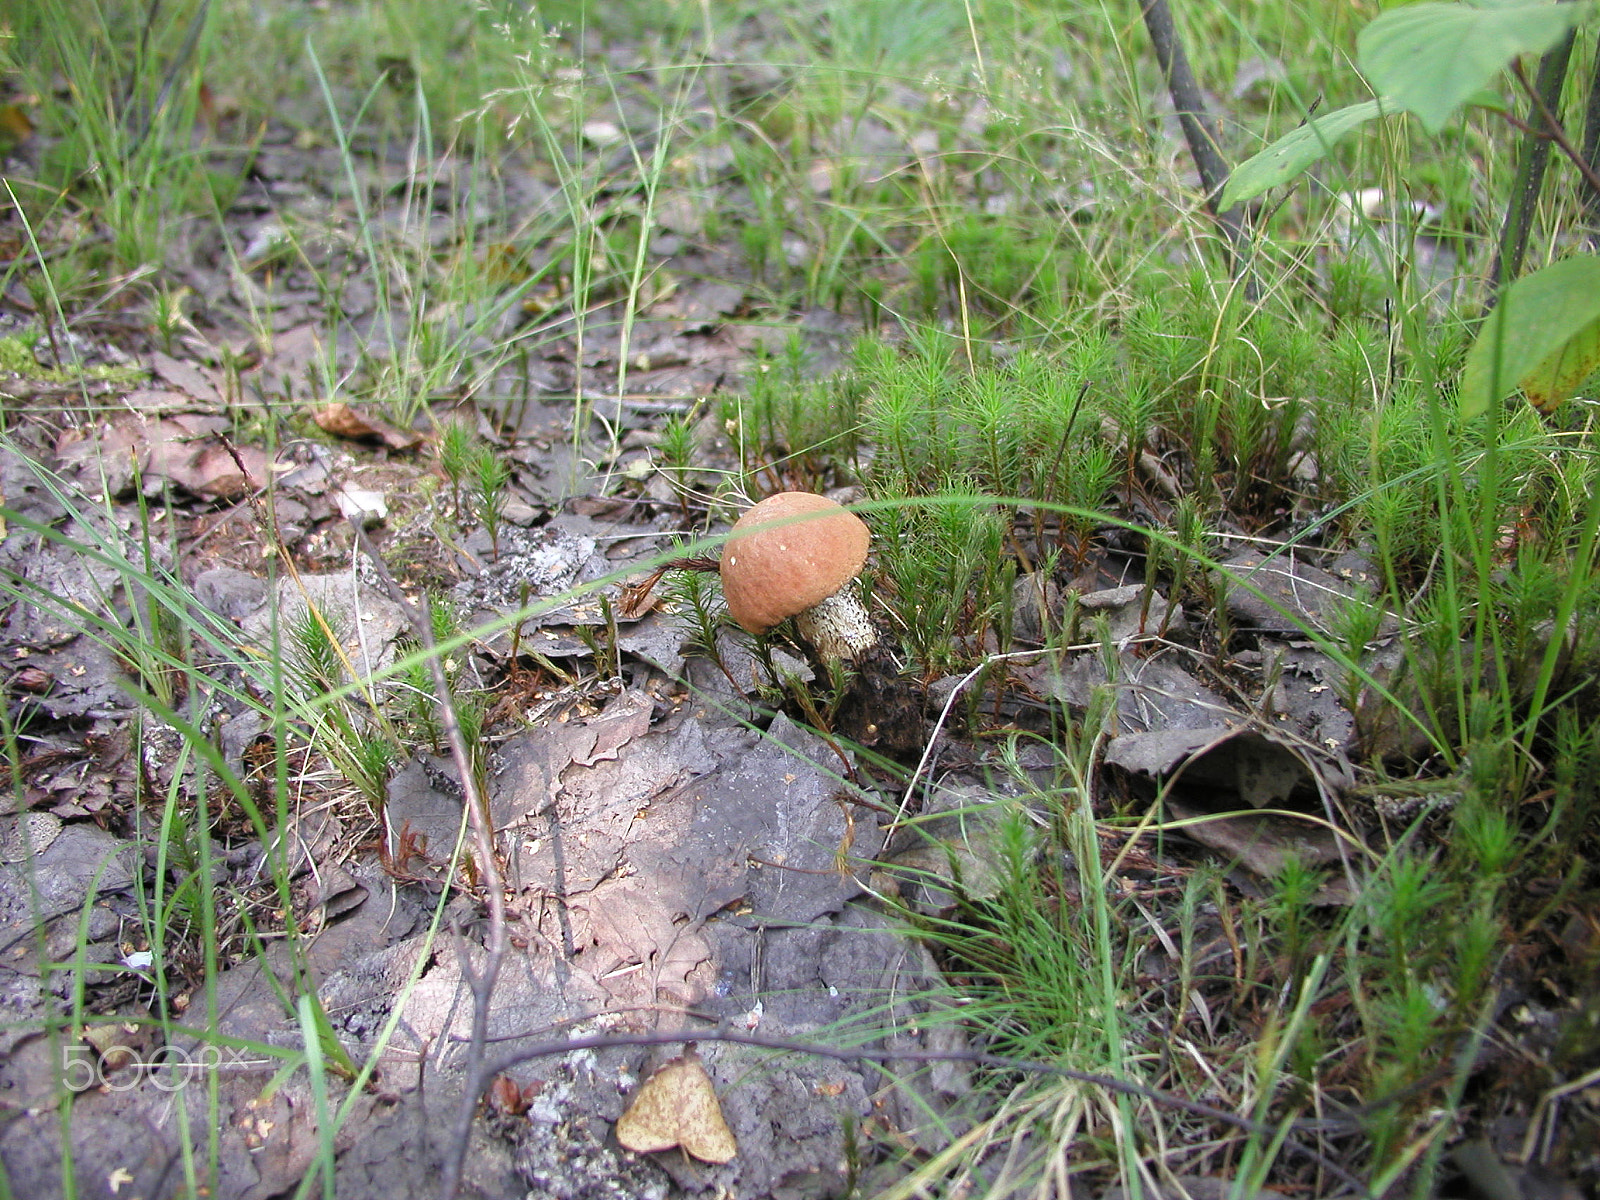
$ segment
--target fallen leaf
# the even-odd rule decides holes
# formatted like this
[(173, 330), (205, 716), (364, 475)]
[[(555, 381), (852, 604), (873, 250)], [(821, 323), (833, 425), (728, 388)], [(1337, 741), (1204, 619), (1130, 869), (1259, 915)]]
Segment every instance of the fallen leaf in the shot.
[[(261, 485), (267, 476), (266, 454), (253, 446), (237, 446), (232, 454), (223, 446), (208, 442), (203, 444), (191, 443), (193, 454), (168, 457), (162, 464), (167, 478), (195, 495), (211, 499), (232, 500), (239, 499)], [(239, 470), (242, 461), (245, 471)]]
[(82, 1032), (83, 1040), (93, 1047), (99, 1057), (102, 1071), (108, 1073), (117, 1071), (138, 1061), (141, 1045), (140, 1026), (116, 1022), (103, 1022), (98, 1024), (86, 1026)]
[(738, 1146), (722, 1115), (713, 1084), (693, 1053), (667, 1063), (646, 1081), (616, 1125), (616, 1135), (623, 1146), (640, 1154), (680, 1147), (688, 1154), (705, 1162), (726, 1163), (735, 1157)]
[[(1280, 814), (1250, 813), (1219, 815), (1168, 797), (1165, 807), (1173, 818), (1184, 823), (1181, 833), (1233, 861), (1258, 879), (1269, 880), (1281, 873), (1292, 858), (1310, 868), (1334, 867), (1340, 861), (1339, 836), (1324, 826)], [(1345, 905), (1354, 902), (1354, 894), (1347, 880), (1335, 870), (1322, 876), (1311, 902), (1318, 905)]]
[(157, 350), (151, 357), (152, 370), (168, 383), (207, 407), (220, 408), (223, 403), (221, 395), (208, 376), (196, 365), (176, 359)]
[(1180, 787), (1219, 812), (1246, 805), (1253, 808), (1284, 807), (1294, 800), (1306, 801), (1316, 811), (1319, 775), (1330, 791), (1348, 785), (1349, 771), (1337, 758), (1313, 761), (1299, 745), (1269, 733), (1226, 724), (1208, 727), (1128, 734), (1117, 738), (1106, 759), (1109, 766), (1153, 782), (1159, 780), (1170, 793)]
[(60, 836), (63, 824), (59, 818), (47, 811), (30, 811), (0, 825), (0, 862), (16, 863), (44, 853)]
[(34, 694), (45, 694), (54, 686), (55, 680), (47, 671), (35, 666), (28, 666), (19, 670), (11, 679), (11, 686), (14, 690)]
[(1483, 1138), (1459, 1145), (1450, 1155), (1464, 1178), (1471, 1195), (1497, 1199), (1504, 1197), (1520, 1200), (1577, 1200), (1583, 1193), (1575, 1181), (1542, 1164), (1518, 1165), (1507, 1161)]
[[(267, 478), (267, 460), (263, 450), (239, 445), (232, 453), (213, 436), (225, 419), (180, 412), (164, 407), (169, 403), (193, 404), (192, 399), (183, 393), (145, 391), (124, 396), (124, 402), (142, 408), (94, 428), (67, 431), (57, 441), (57, 455), (62, 467), (76, 470), (80, 483), (98, 493), (115, 497), (131, 494), (137, 484), (149, 495), (158, 494), (164, 479), (204, 499), (238, 499)], [(147, 415), (163, 411), (171, 412), (170, 416)]]
[(14, 146), (30, 139), (34, 132), (34, 124), (23, 105), (14, 103), (0, 105), (0, 143)]
[[(564, 877), (570, 892), (588, 887), (587, 894), (570, 900), (571, 935), (579, 963), (596, 977), (619, 1005), (642, 1004), (661, 998), (692, 1006), (704, 996), (705, 981), (700, 969), (713, 955), (696, 920), (699, 907), (686, 897), (665, 895), (672, 886), (652, 871), (638, 877), (592, 880), (576, 877), (576, 870), (598, 858), (585, 846), (583, 854), (567, 852), (572, 866)], [(592, 838), (618, 858), (623, 851), (616, 840), (602, 836)]]
[[(1119, 736), (1106, 755), (1106, 763), (1146, 789), (1158, 791), (1167, 814), (1182, 823), (1183, 834), (1225, 855), (1259, 878), (1270, 878), (1280, 873), (1291, 856), (1309, 866), (1329, 865), (1341, 861), (1340, 841), (1355, 847), (1354, 839), (1330, 826), (1320, 815), (1320, 793), (1342, 791), (1350, 784), (1349, 768), (1338, 755), (1312, 757), (1304, 748), (1268, 732), (1219, 725), (1211, 729), (1175, 730)], [(1347, 881), (1337, 873), (1324, 880), (1315, 897), (1318, 904), (1346, 904), (1353, 899)]]
[(586, 727), (595, 732), (594, 742), (587, 751), (575, 754), (573, 761), (582, 767), (591, 767), (602, 761), (616, 759), (621, 748), (634, 739), (648, 732), (654, 703), (648, 694), (631, 689), (622, 693), (610, 702), (602, 714), (586, 722)]
[(336, 436), (354, 440), (377, 439), (392, 450), (411, 450), (422, 442), (422, 435), (401, 430), (377, 417), (362, 412), (343, 402), (334, 401), (316, 409), (312, 414), (314, 420), (321, 429)]
[(492, 1106), (499, 1112), (505, 1115), (517, 1116), (526, 1113), (532, 1097), (538, 1090), (536, 1085), (531, 1085), (525, 1090), (507, 1075), (501, 1074), (496, 1076), (490, 1088), (489, 1099)]

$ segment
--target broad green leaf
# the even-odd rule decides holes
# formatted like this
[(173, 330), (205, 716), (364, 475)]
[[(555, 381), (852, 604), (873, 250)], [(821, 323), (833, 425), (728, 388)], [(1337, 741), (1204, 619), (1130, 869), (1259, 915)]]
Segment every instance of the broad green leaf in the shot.
[[(1464, 365), (1459, 395), (1461, 410), (1468, 418), (1483, 412), (1518, 386), (1531, 386), (1547, 399), (1595, 350), (1585, 351), (1586, 339), (1596, 336), (1591, 327), (1600, 319), (1600, 257), (1580, 255), (1557, 262), (1518, 280), (1505, 290), (1499, 303), (1484, 323)], [(1581, 382), (1581, 374), (1571, 385)]]
[(1223, 211), (1294, 178), (1327, 153), (1334, 143), (1359, 126), (1383, 114), (1383, 109), (1379, 101), (1366, 101), (1313, 118), (1237, 166), (1232, 172), (1218, 200), (1218, 207)]
[(1549, 414), (1573, 396), (1584, 381), (1600, 367), (1600, 317), (1578, 332), (1554, 354), (1542, 362), (1520, 381), (1522, 389), (1531, 403), (1542, 412)]
[(1592, 3), (1524, 2), (1477, 8), (1460, 4), (1423, 2), (1386, 11), (1364, 28), (1358, 38), (1358, 63), (1376, 92), (1397, 106), (1416, 115), (1428, 132), (1437, 134), (1458, 109), (1520, 54), (1541, 54), (1557, 43), (1568, 31), (1594, 14)]

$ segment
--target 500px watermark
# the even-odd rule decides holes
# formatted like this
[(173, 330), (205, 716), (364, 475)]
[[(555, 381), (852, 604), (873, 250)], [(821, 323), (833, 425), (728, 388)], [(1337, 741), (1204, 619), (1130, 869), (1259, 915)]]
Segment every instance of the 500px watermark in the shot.
[(170, 1044), (155, 1049), (145, 1055), (129, 1047), (113, 1046), (102, 1052), (89, 1045), (76, 1043), (62, 1046), (62, 1080), (66, 1087), (75, 1092), (101, 1088), (113, 1091), (130, 1090), (147, 1079), (160, 1090), (176, 1091), (209, 1074), (230, 1070), (258, 1070), (271, 1065), (272, 1059), (240, 1049), (205, 1045), (192, 1052)]

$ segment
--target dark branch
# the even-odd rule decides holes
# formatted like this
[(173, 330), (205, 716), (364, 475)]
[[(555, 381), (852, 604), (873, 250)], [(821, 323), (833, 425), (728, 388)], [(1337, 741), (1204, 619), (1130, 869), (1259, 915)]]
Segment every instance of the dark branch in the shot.
[(1512, 70), (1529, 95), (1529, 110), (1519, 151), (1513, 188), (1490, 276), (1491, 296), (1516, 278), (1520, 270), (1549, 159), (1551, 139), (1562, 132), (1554, 113), (1568, 69), (1575, 34), (1569, 32), (1566, 38), (1541, 58), (1536, 87), (1529, 84), (1518, 65)]
[(1595, 55), (1593, 65), (1593, 73), (1590, 80), (1585, 122), (1585, 133), (1582, 158), (1589, 171), (1583, 202), (1589, 225), (1589, 243), (1592, 250), (1600, 251), (1600, 185), (1596, 181), (1600, 176), (1600, 55)]
[(1237, 276), (1244, 271), (1247, 253), (1247, 232), (1242, 207), (1236, 206), (1225, 212), (1218, 212), (1217, 201), (1229, 177), (1229, 168), (1221, 153), (1215, 124), (1209, 114), (1177, 29), (1168, 0), (1142, 0), (1143, 17), (1205, 195), (1204, 204), (1227, 236), (1230, 272)]

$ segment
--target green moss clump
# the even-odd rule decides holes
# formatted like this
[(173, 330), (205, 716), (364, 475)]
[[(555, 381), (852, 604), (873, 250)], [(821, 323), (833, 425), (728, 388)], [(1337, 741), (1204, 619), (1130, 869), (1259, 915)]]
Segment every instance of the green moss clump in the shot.
[(87, 380), (134, 384), (142, 382), (147, 374), (142, 368), (102, 365), (73, 370), (45, 367), (38, 362), (32, 351), (39, 335), (29, 332), (0, 338), (0, 376), (7, 375), (20, 376), (49, 383), (64, 384)]

